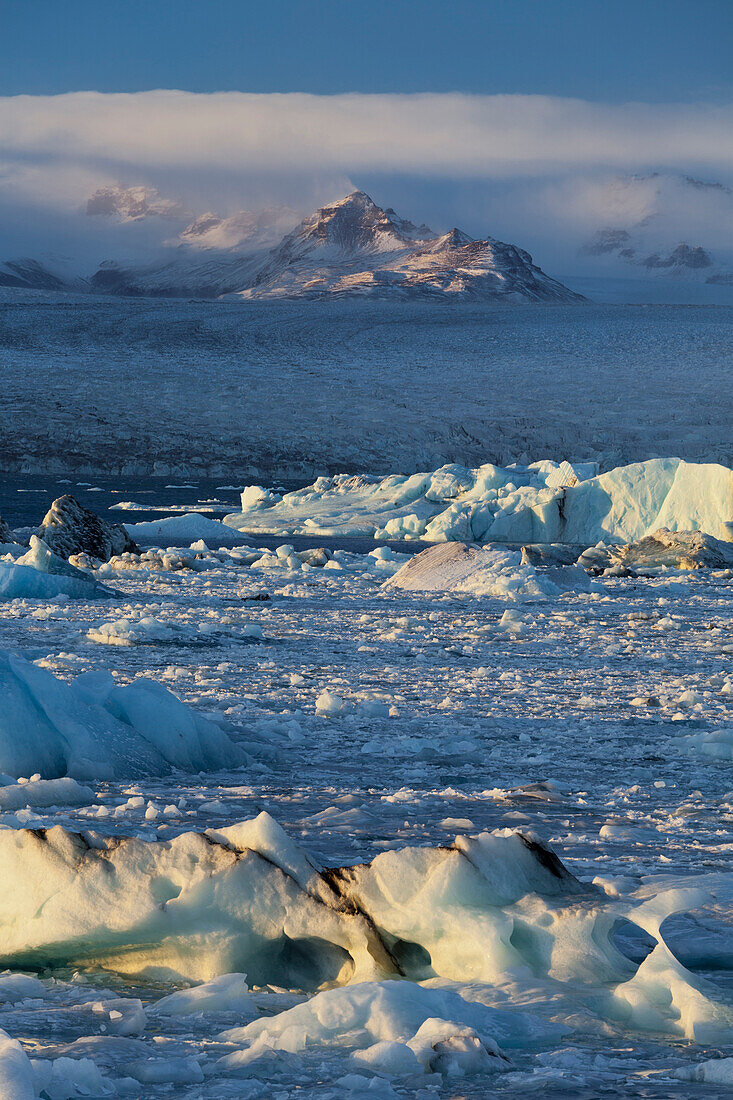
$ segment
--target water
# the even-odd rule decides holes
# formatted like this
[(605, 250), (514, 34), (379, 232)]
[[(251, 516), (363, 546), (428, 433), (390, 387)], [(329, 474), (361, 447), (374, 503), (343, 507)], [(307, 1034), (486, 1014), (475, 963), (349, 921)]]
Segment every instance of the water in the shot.
[[(110, 522), (131, 524), (160, 519), (180, 513), (196, 512), (221, 520), (225, 515), (239, 510), (242, 485), (236, 486), (220, 478), (174, 483), (167, 478), (101, 478), (91, 482), (40, 476), (4, 474), (0, 478), (0, 515), (11, 528), (38, 526), (54, 500), (68, 492), (84, 506)], [(355, 553), (366, 553), (380, 546), (387, 546), (401, 553), (414, 553), (430, 544), (420, 541), (379, 541), (363, 537), (284, 536), (242, 532), (241, 543), (274, 549), (286, 542), (297, 550), (324, 547), (330, 550), (347, 549)], [(305, 480), (279, 482), (270, 488), (291, 491), (307, 484)], [(138, 509), (121, 509), (116, 506), (121, 502), (133, 502), (142, 506)], [(154, 544), (159, 545), (164, 541), (157, 537)], [(175, 540), (169, 545), (180, 545), (180, 539)]]

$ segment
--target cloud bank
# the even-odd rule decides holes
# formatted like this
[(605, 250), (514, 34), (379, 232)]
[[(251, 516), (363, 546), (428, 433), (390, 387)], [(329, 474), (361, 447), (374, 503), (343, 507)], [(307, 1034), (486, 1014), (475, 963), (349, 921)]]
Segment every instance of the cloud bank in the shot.
[(314, 96), (303, 94), (200, 94), (172, 91), (157, 91), (132, 94), (76, 93), (51, 97), (15, 97), (0, 99), (0, 143), (7, 157), (72, 160), (86, 163), (181, 169), (197, 167), (242, 171), (346, 170), (495, 175), (582, 166), (625, 167), (652, 163), (659, 167), (710, 165), (733, 170), (733, 107), (698, 104), (604, 104), (540, 96), (482, 96), (451, 94)]

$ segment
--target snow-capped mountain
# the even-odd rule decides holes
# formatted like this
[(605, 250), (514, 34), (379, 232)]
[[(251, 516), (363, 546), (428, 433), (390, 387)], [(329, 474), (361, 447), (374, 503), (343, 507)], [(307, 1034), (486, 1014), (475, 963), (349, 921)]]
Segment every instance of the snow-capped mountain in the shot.
[(292, 231), (271, 253), (250, 284), (237, 292), (242, 299), (317, 298), (351, 295), (404, 298), (450, 296), (513, 301), (579, 301), (581, 297), (544, 273), (523, 249), (488, 238), (476, 241), (456, 228), (439, 237), (426, 226), (416, 226), (398, 216), (392, 209), (382, 210), (364, 192), (356, 191), (339, 201), (322, 208)]
[(614, 261), (645, 275), (671, 276), (698, 282), (719, 283), (733, 282), (733, 245), (729, 228), (733, 223), (733, 191), (719, 182), (702, 181), (689, 176), (654, 173), (647, 176), (620, 177), (605, 185), (606, 224), (594, 232), (581, 248), (581, 255), (595, 260), (607, 270)]
[[(152, 259), (144, 263), (105, 260), (88, 278), (62, 275), (52, 267), (30, 260), (0, 263), (0, 284), (48, 290), (74, 290), (117, 295), (216, 298), (227, 296), (243, 299), (322, 298), (353, 296), (404, 299), (428, 298), (517, 302), (546, 301), (567, 302), (582, 301), (582, 297), (543, 272), (524, 249), (488, 237), (478, 240), (455, 228), (442, 235), (399, 216), (392, 208), (382, 209), (362, 190), (321, 208), (283, 236), (283, 225), (292, 226), (296, 215), (288, 208), (274, 208), (257, 215), (242, 212), (226, 219), (210, 213), (196, 217)], [(130, 195), (129, 190), (114, 194), (115, 218), (135, 222), (162, 215), (149, 195)], [(94, 201), (111, 201), (108, 192)]]
[(0, 262), (0, 287), (5, 287), (51, 291), (89, 291), (89, 285), (86, 280), (75, 274), (67, 262), (41, 262), (32, 258), (19, 258)]

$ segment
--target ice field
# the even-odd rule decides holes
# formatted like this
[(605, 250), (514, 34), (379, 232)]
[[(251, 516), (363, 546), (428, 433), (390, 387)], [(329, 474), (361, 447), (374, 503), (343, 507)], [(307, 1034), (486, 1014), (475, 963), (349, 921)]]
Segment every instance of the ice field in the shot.
[[(79, 538), (119, 547), (121, 536), (66, 505), (38, 533), (72, 557), (60, 557), (33, 533), (4, 530), (0, 572), (0, 1089), (3, 1100), (90, 1097), (280, 1098), (554, 1096), (723, 1097), (733, 1083), (733, 634), (730, 609), (733, 544), (699, 530), (730, 519), (730, 470), (716, 464), (647, 463), (597, 477), (594, 467), (545, 462), (512, 470), (434, 469), (411, 483), (410, 509), (442, 520), (442, 539), (429, 552), (417, 541), (358, 550), (376, 495), (392, 518), (406, 479), (331, 479), (295, 494), (297, 530), (327, 531), (323, 516), (341, 510), (341, 549), (258, 542), (258, 531), (287, 527), (287, 498), (265, 487), (244, 489), (247, 511), (136, 522), (135, 508), (109, 512), (141, 546), (102, 563), (79, 551)], [(490, 541), (467, 552), (455, 512), (468, 495), (472, 516), (511, 517), (528, 508), (584, 517), (575, 533), (587, 544), (600, 523), (607, 547), (557, 545), (519, 548)], [(660, 517), (671, 531), (649, 537)]]
[(646, 305), (486, 306), (344, 301), (313, 303), (229, 303), (95, 298), (0, 290), (1, 464), (6, 471), (74, 477), (157, 474), (178, 482), (205, 475), (240, 480), (303, 478), (346, 471), (379, 474), (435, 469), (449, 461), (471, 466), (528, 462), (541, 458), (600, 461), (604, 469), (657, 456), (731, 464), (731, 307)]

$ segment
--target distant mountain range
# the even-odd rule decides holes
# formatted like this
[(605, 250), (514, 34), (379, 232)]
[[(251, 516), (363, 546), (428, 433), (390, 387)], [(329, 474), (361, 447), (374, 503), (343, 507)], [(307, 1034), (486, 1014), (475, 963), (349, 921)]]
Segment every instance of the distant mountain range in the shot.
[(602, 299), (610, 291), (630, 299), (701, 300), (728, 294), (733, 283), (733, 191), (724, 185), (669, 172), (575, 180), (554, 214), (562, 245), (548, 248), (560, 268), (562, 282), (545, 273), (522, 248), (487, 236), (476, 239), (457, 228), (441, 234), (377, 205), (360, 189), (306, 217), (284, 204), (227, 213), (198, 212), (148, 186), (105, 186), (92, 193), (80, 207), (65, 239), (58, 237), (23, 257), (0, 261), (0, 286), (118, 296), (248, 300), (361, 298), (523, 302), (570, 302), (583, 300), (578, 290)]
[[(668, 276), (712, 284), (733, 285), (733, 266), (723, 244), (721, 253), (721, 230), (727, 229), (728, 244), (733, 223), (733, 191), (719, 182), (710, 182), (683, 175), (653, 173), (646, 176), (620, 177), (607, 185), (605, 200), (609, 222), (596, 231), (580, 250), (582, 257), (598, 259), (599, 265), (621, 260), (620, 267), (634, 268), (639, 274)], [(679, 224), (682, 212), (688, 213), (693, 209), (694, 232), (705, 236), (701, 239), (679, 240)], [(712, 248), (707, 242), (711, 237), (714, 243)]]
[[(488, 237), (476, 240), (456, 228), (440, 236), (398, 216), (392, 208), (382, 209), (364, 191), (356, 191), (337, 202), (320, 208), (270, 248), (263, 245), (282, 219), (276, 210), (264, 218), (221, 219), (212, 214), (199, 217), (181, 233), (181, 243), (171, 260), (138, 267), (105, 262), (87, 278), (70, 278), (32, 259), (0, 263), (0, 285), (49, 290), (70, 290), (130, 296), (149, 296), (260, 299), (322, 299), (351, 296), (405, 299), (462, 299), (513, 302), (578, 302), (584, 298), (543, 272), (524, 249)], [(140, 197), (114, 194), (94, 198), (104, 211), (114, 201), (128, 218), (144, 208)]]

